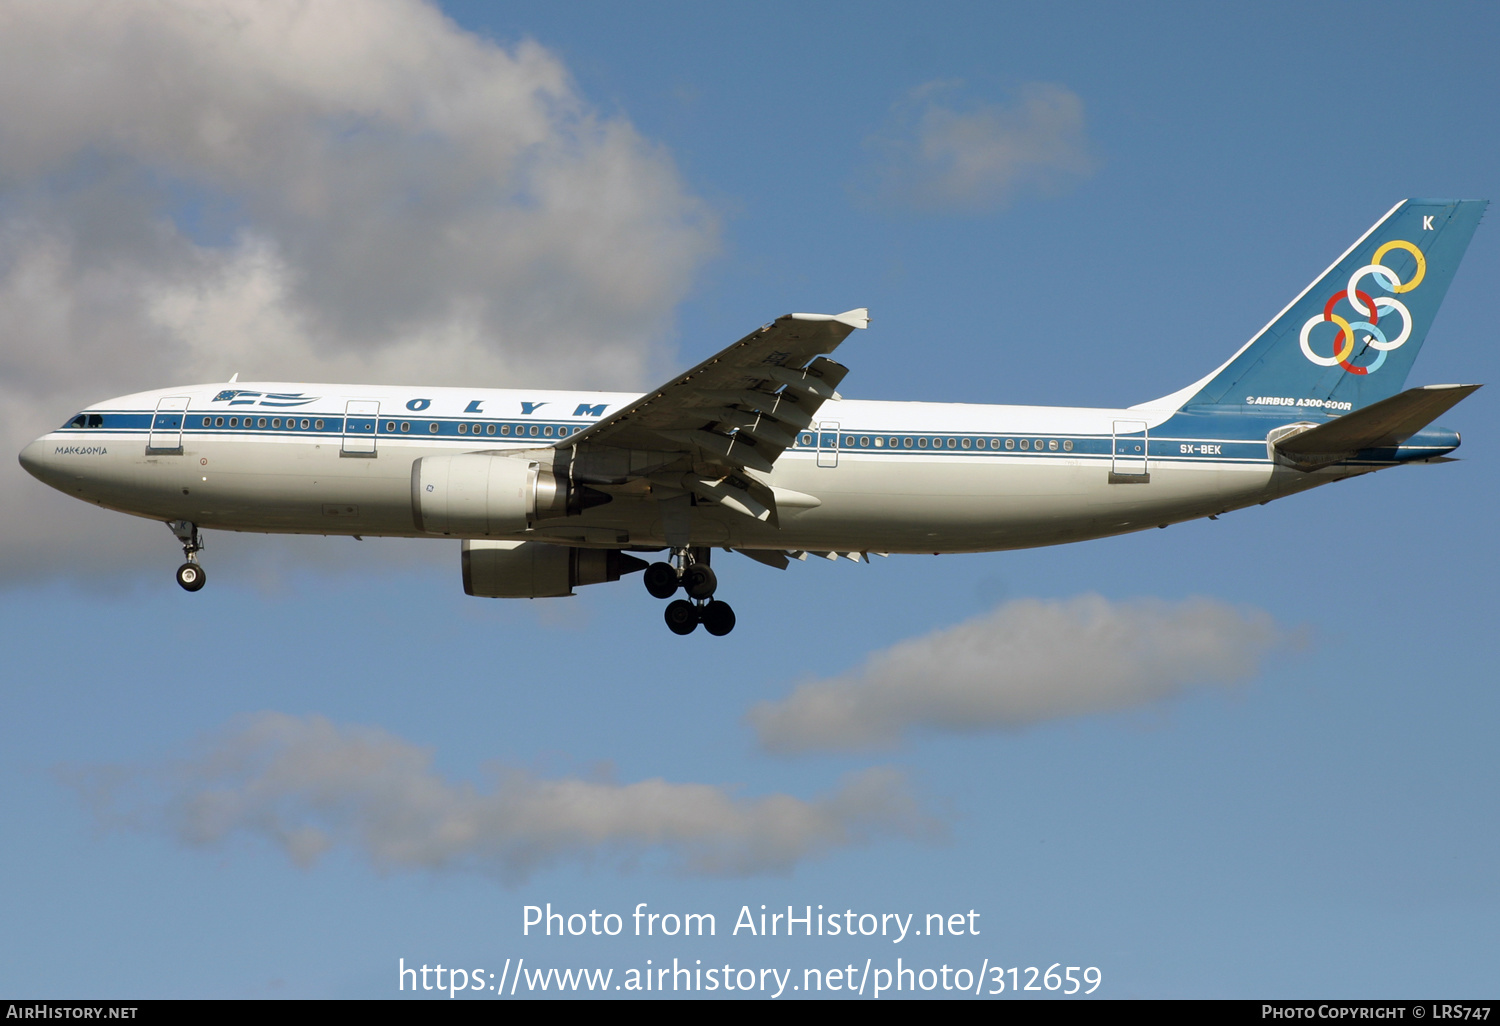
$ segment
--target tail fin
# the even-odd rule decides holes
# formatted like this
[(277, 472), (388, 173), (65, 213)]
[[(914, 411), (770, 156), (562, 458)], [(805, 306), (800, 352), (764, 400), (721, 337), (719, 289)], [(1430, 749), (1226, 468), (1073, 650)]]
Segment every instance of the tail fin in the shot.
[(1408, 199), (1389, 212), (1222, 367), (1195, 385), (1150, 405), (1219, 406), (1299, 405), (1341, 411), (1357, 409), (1399, 393), (1488, 202)]

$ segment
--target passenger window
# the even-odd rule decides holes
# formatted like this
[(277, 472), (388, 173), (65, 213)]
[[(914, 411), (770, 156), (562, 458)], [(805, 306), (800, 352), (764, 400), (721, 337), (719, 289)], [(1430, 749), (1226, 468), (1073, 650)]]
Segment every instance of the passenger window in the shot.
[(536, 437), (538, 434), (538, 427), (535, 425), (531, 425), (529, 431), (529, 436)]
[(429, 433), (433, 434), (437, 434), (439, 431), (439, 424), (436, 422), (431, 422), (429, 425)]
[(1072, 440), (1063, 440), (1063, 446), (1064, 450), (1069, 452), (1073, 451), (1074, 445)]
[(271, 422), (271, 427), (279, 429), (281, 426), (281, 422), (280, 418), (273, 418)]
[(869, 437), (865, 436), (860, 436), (859, 443), (860, 447), (868, 447), (870, 443)]
[(464, 423), (460, 423), (457, 430), (459, 434), (463, 434), (467, 433), (468, 425)]
[(569, 427), (558, 427), (558, 437), (566, 437), (569, 432)]
[(308, 419), (302, 419), (300, 423), (301, 429), (306, 430), (310, 427)]
[(223, 417), (216, 417), (215, 420), (215, 426), (220, 427), (224, 426), (225, 421)]
[(543, 429), (543, 435), (550, 437), (553, 435), (553, 427), (549, 425)]
[(919, 438), (917, 443), (919, 448), (926, 448), (928, 445), (928, 439), (924, 437)]
[(988, 446), (992, 449), (998, 449), (1001, 447), (1001, 443), (1000, 439), (996, 438), (991, 438)]
[(207, 427), (211, 426), (212, 418), (208, 417), (204, 417), (202, 420), (202, 426)]
[(961, 442), (961, 447), (968, 450), (971, 446), (971, 440), (967, 438), (963, 438)]
[(803, 434), (800, 439), (800, 443), (803, 445), (812, 445), (812, 434)]
[(1040, 438), (1034, 441), (1034, 446), (1037, 450), (1041, 450), (1043, 447), (1043, 442)]
[(265, 428), (267, 426), (267, 422), (266, 418), (262, 417), (257, 420), (257, 426), (261, 428)]
[(1029, 450), (1029, 441), (1025, 439), (1020, 439), (1020, 449), (1025, 450)]
[(874, 447), (884, 447), (884, 439), (878, 436), (874, 438)]
[(1053, 439), (1048, 441), (1048, 447), (1049, 451), (1058, 451), (1058, 441), (1055, 439)]
[(913, 444), (913, 440), (909, 437), (904, 437), (902, 443), (903, 447), (910, 448)]
[[(314, 428), (318, 430), (323, 430), (325, 425), (325, 420), (319, 419), (314, 421)], [(248, 419), (247, 422), (248, 425)]]
[(410, 431), (410, 422), (401, 422), (400, 426), (400, 430), (403, 434)]
[(511, 432), (511, 426), (508, 424), (501, 426), (500, 431), (501, 435), (509, 435)]
[(496, 427), (493, 423), (486, 426), (486, 433), (489, 435), (494, 435), (496, 432)]
[(482, 430), (482, 425), (478, 424), (474, 424), (471, 429), (472, 433), (476, 434), (480, 434)]

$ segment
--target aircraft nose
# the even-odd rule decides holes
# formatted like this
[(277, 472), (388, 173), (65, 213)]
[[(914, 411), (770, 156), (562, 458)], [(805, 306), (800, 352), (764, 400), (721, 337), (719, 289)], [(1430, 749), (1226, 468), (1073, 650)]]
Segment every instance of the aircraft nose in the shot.
[(43, 482), (51, 484), (52, 475), (48, 472), (51, 466), (49, 446), (43, 439), (38, 439), (24, 447), (18, 457), (21, 466), (29, 473)]

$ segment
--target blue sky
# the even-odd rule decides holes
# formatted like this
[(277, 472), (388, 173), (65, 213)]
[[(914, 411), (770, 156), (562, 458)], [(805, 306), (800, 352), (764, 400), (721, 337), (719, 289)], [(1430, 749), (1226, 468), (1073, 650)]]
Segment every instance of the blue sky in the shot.
[[(1492, 991), (1500, 937), (1494, 675), (1496, 405), (1487, 388), (1443, 418), (1465, 437), (1459, 464), (1398, 469), (1208, 521), (1057, 549), (767, 568), (746, 560), (715, 563), (741, 624), (727, 639), (670, 636), (635, 579), (552, 602), (490, 602), (465, 597), (448, 544), (209, 535), (209, 588), (188, 596), (169, 580), (178, 550), (162, 527), (70, 503), (10, 466), (5, 484), (0, 631), (9, 670), (0, 697), (0, 921), (0, 993), (21, 996), (395, 996), (397, 958), (496, 971), (507, 960), (626, 969), (673, 958), (801, 968), (861, 962), (1100, 966), (1106, 996), (1451, 996)], [(235, 371), (318, 380), (334, 374), (483, 383), (645, 387), (786, 311), (870, 307), (874, 323), (839, 349), (850, 398), (1122, 406), (1171, 392), (1217, 365), (1402, 196), (1494, 197), (1497, 15), (1489, 5), (1303, 5), (1237, 10), (1176, 5), (445, 5), (446, 25), (394, 2), (371, 5), (344, 64), (313, 51), (292, 74), (232, 36), (214, 83), (231, 144), (177, 139), (155, 122), (89, 113), (108, 104), (64, 76), (34, 86), (59, 108), (46, 132), (14, 117), (0, 133), (0, 404), (13, 450), (92, 399)], [(519, 881), (462, 858), (424, 869), (342, 841), (306, 866), (247, 820), (216, 843), (191, 844), (169, 826), (186, 767), (274, 715), (431, 753), (427, 780), (489, 794), (500, 766), (527, 779), (706, 784), (743, 803), (782, 794), (812, 803), (872, 766), (902, 773), (923, 823), (809, 851), (788, 868), (727, 876), (693, 872), (670, 846), (565, 846)], [(1115, 603), (1202, 598), (1270, 615), (1290, 637), (1244, 682), (1198, 687), (1121, 712), (1053, 719), (1021, 729), (914, 733), (893, 750), (789, 756), (761, 751), (746, 713), (806, 682), (854, 672), (871, 654), (1025, 599), (1066, 601), (1091, 593)], [(1500, 379), (1486, 315), (1500, 244), (1481, 224), (1409, 384)], [(726, 937), (742, 904), (882, 912), (981, 912), (980, 936), (904, 941)], [(700, 941), (522, 937), (523, 905), (716, 913), (720, 936)], [(68, 60), (123, 76), (138, 58), (116, 24), (61, 31), (43, 7), (11, 15), (10, 46), (61, 37)], [(927, 123), (989, 127), (1019, 151), (962, 180), (915, 157)], [(450, 256), (434, 228), (493, 215), (506, 234)], [(192, 62), (190, 5), (161, 15), (162, 61)], [(451, 297), (498, 296), (470, 338), (442, 319)], [(401, 277), (409, 317), (350, 283)], [(276, 81), (283, 104), (242, 99), (239, 76)], [(0, 81), (0, 112), (38, 105), (17, 81)], [(519, 171), (496, 155), (518, 136), (541, 154)], [(403, 271), (403, 239), (444, 275)], [(91, 805), (109, 780), (127, 797)], [(438, 75), (418, 44), (450, 57)]]

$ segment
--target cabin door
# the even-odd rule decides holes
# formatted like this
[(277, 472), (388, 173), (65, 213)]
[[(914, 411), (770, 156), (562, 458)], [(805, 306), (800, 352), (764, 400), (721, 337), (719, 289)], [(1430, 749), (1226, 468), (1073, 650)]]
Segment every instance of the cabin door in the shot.
[(189, 397), (163, 397), (158, 403), (153, 417), (146, 451), (148, 455), (183, 454), (182, 439), (187, 410), (190, 402)]
[(377, 455), (377, 425), (380, 402), (368, 400), (349, 400), (346, 405), (346, 414), (344, 419), (343, 440), (340, 455), (346, 457), (373, 457)]
[(1148, 432), (1146, 423), (1137, 421), (1113, 421), (1113, 454), (1112, 473), (1117, 476), (1139, 478), (1148, 475)]
[(833, 468), (838, 467), (839, 445), (839, 430), (840, 426), (838, 422), (820, 422), (819, 430), (818, 467)]

